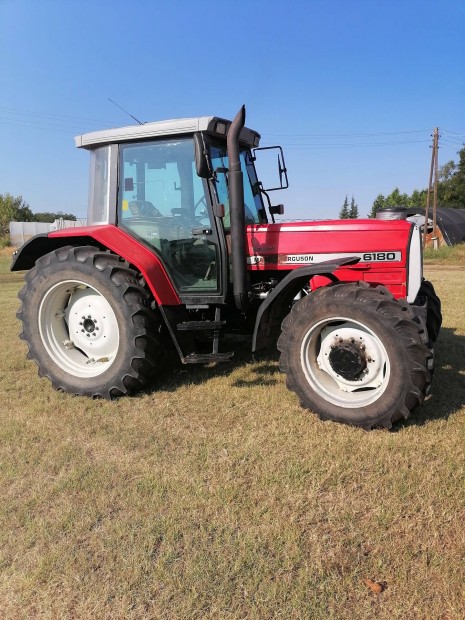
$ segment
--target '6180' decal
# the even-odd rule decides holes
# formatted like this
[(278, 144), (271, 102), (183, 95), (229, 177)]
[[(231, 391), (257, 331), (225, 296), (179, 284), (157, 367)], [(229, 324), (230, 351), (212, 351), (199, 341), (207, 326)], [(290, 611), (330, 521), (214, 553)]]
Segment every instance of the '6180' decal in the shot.
[(361, 260), (364, 262), (371, 262), (376, 261), (374, 262), (391, 261), (401, 261), (401, 252), (391, 251), (393, 252), (375, 252), (363, 253)]

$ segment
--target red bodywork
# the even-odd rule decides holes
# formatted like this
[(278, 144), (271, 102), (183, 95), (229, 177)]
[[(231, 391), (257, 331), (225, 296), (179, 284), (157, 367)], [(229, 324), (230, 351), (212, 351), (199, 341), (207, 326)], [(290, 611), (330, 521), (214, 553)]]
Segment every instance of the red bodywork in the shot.
[(181, 302), (161, 261), (152, 251), (121, 229), (113, 225), (97, 225), (88, 227), (67, 228), (49, 233), (48, 238), (65, 237), (90, 237), (136, 266), (145, 279), (158, 304), (179, 305)]
[[(248, 270), (256, 272), (288, 271), (310, 264), (343, 256), (360, 255), (362, 259), (358, 264), (338, 269), (334, 274), (341, 281), (361, 281), (384, 284), (396, 298), (405, 297), (407, 293), (407, 262), (411, 225), (404, 221), (354, 220), (323, 221), (253, 225), (247, 226)], [(163, 264), (155, 253), (121, 229), (112, 225), (95, 226), (65, 229), (49, 233), (49, 238), (78, 237), (90, 237), (136, 266), (144, 277), (158, 303), (162, 305), (180, 305), (181, 301)], [(316, 276), (311, 281), (312, 290), (329, 282), (326, 277)], [(395, 260), (374, 260), (376, 255), (395, 256)], [(370, 261), (364, 261), (362, 254), (372, 254)]]
[[(408, 250), (412, 228), (411, 224), (405, 221), (384, 221), (369, 219), (365, 220), (339, 220), (255, 225), (247, 226), (247, 234), (249, 269), (253, 271), (287, 271), (340, 256), (358, 255), (362, 258), (358, 264), (339, 269), (333, 273), (340, 281), (351, 281), (362, 280), (385, 285), (396, 298), (405, 297), (407, 293)], [(326, 277), (317, 276), (311, 280), (312, 290), (329, 282)], [(369, 260), (363, 260), (363, 254), (368, 255)], [(379, 256), (383, 260), (376, 260)]]

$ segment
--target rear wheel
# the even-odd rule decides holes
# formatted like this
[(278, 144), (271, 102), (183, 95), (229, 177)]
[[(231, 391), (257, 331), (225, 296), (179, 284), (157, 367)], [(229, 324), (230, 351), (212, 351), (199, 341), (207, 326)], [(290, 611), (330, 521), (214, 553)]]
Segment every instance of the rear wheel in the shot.
[(368, 430), (374, 427), (389, 427), (399, 419), (408, 417), (412, 409), (423, 401), (430, 382), (431, 352), (424, 343), (424, 330), (406, 302), (398, 301), (383, 287), (370, 288), (366, 283), (336, 284), (320, 289), (296, 303), (282, 325), (282, 332), (277, 346), (281, 352), (280, 367), (287, 375), (287, 386), (299, 396), (302, 406), (314, 410), (323, 420), (332, 420), (363, 427)]
[(37, 363), (40, 375), (48, 377), (55, 388), (71, 393), (109, 398), (137, 391), (147, 384), (158, 368), (162, 350), (159, 338), (159, 321), (149, 307), (149, 296), (137, 280), (137, 273), (116, 255), (90, 247), (65, 247), (50, 253), (38, 260), (35, 267), (27, 273), (25, 285), (19, 295), (22, 303), (17, 316), (23, 323), (22, 339), (27, 342), (29, 349), (28, 357)]

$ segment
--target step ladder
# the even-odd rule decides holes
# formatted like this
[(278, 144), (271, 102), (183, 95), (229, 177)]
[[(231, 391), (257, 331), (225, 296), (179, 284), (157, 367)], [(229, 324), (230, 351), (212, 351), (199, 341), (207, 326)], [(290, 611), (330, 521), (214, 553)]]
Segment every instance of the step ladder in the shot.
[(183, 357), (183, 363), (193, 364), (200, 363), (205, 364), (215, 362), (227, 362), (234, 356), (234, 352), (219, 352), (219, 343), (220, 333), (227, 322), (220, 319), (220, 307), (215, 307), (215, 320), (195, 321), (186, 321), (177, 324), (176, 331), (193, 333), (198, 332), (210, 332), (213, 336), (212, 353), (191, 353)]

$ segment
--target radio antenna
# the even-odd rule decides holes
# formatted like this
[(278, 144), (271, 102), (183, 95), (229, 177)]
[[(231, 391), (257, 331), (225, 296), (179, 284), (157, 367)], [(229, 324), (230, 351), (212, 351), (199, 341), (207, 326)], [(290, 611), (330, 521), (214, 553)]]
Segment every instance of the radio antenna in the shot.
[(109, 101), (117, 107), (127, 114), (133, 119), (140, 125), (141, 125), (145, 124), (142, 122), (123, 108), (118, 104), (112, 100), (113, 99), (108, 98)]

